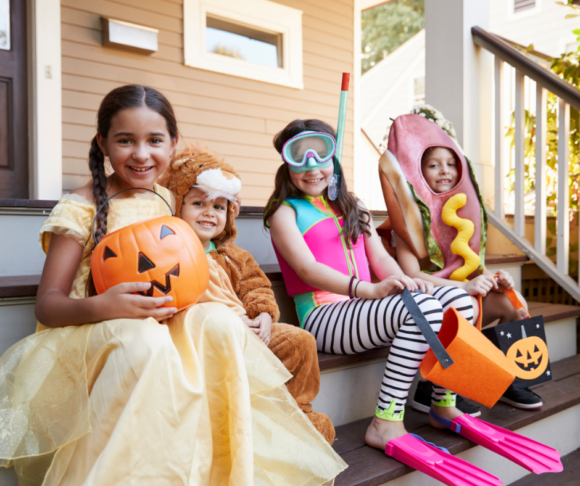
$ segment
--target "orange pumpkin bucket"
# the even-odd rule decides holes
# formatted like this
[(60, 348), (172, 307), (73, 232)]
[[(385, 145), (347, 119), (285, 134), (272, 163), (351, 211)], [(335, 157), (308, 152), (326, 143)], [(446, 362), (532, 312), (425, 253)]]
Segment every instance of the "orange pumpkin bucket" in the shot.
[[(96, 245), (91, 256), (91, 271), (97, 293), (101, 294), (110, 288), (121, 283), (134, 282), (150, 282), (151, 286), (148, 291), (138, 293), (151, 297), (171, 296), (174, 300), (161, 307), (176, 307), (179, 311), (193, 305), (206, 290), (209, 282), (209, 269), (206, 255), (201, 242), (191, 227), (181, 219), (171, 216), (159, 216), (132, 224), (104, 236)], [(144, 188), (162, 198), (173, 213), (168, 203), (159, 194)]]
[(454, 364), (444, 369), (431, 349), (426, 354), (420, 367), (422, 377), (430, 381), (480, 403), (490, 408), (496, 403), (515, 378), (514, 367), (500, 350), (452, 307), (445, 311), (442, 328), (437, 336), (445, 349), (453, 360)]

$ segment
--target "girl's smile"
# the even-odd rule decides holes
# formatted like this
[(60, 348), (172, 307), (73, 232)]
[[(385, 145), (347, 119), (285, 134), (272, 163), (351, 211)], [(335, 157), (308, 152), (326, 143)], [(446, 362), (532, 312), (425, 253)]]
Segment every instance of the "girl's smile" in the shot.
[(447, 148), (439, 147), (431, 149), (424, 155), (421, 165), (423, 175), (427, 183), (432, 190), (437, 193), (442, 193), (450, 190), (457, 184), (459, 177), (458, 164), (454, 153)]
[(193, 186), (184, 197), (181, 209), (181, 219), (188, 223), (199, 238), (206, 251), (209, 247), (210, 241), (223, 232), (227, 221), (228, 200), (224, 198), (218, 198), (214, 200), (208, 200), (206, 192)]
[(328, 177), (332, 174), (334, 169), (332, 165), (325, 169), (317, 169), (310, 171), (299, 173), (295, 173), (288, 169), (292, 183), (302, 192), (307, 195), (315, 197), (320, 196), (325, 191), (328, 186)]

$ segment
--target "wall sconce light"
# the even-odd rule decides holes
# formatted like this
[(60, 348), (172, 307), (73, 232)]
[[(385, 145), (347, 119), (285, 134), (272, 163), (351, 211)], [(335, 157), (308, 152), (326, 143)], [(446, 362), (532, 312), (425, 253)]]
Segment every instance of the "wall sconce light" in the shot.
[(118, 20), (106, 18), (102, 18), (103, 44), (104, 46), (120, 48), (135, 52), (149, 54), (158, 51), (158, 30), (151, 28)]

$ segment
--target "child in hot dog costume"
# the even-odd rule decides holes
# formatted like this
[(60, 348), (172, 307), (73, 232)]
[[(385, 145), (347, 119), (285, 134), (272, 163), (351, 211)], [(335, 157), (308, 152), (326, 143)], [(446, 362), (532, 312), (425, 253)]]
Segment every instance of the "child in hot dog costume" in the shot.
[[(484, 203), (470, 163), (455, 140), (436, 123), (419, 114), (410, 114), (398, 117), (391, 126), (387, 149), (379, 161), (379, 175), (390, 219), (379, 230), (387, 249), (396, 254), (399, 265), (408, 276), (425, 278), (437, 286), (454, 286), (465, 289), (472, 297), (475, 319), (481, 314), (483, 328), (499, 320), (499, 324), (522, 319), (500, 288), (512, 289), (514, 285), (512, 277), (501, 269), (496, 278), (484, 267), (487, 232), (487, 217)], [(510, 387), (501, 400), (519, 408), (533, 409), (542, 407), (542, 400), (528, 389), (516, 390)], [(428, 406), (429, 383), (421, 383), (413, 403), (414, 408), (424, 411)], [(391, 245), (391, 230), (395, 237), (395, 250)], [(477, 411), (465, 411), (477, 415)]]
[(210, 266), (210, 287), (198, 302), (221, 302), (235, 311), (279, 359), (293, 376), (286, 384), (290, 393), (314, 426), (331, 445), (334, 440), (335, 430), (328, 415), (314, 411), (311, 404), (320, 389), (320, 374), (315, 341), (311, 334), (295, 326), (277, 322), (280, 314), (270, 282), (250, 253), (234, 244), (237, 233), (235, 218), (240, 210), (238, 194), (241, 188), (241, 181), (237, 172), (218, 155), (201, 144), (190, 145), (190, 150), (177, 157), (159, 182), (172, 191), (176, 199), (176, 215), (190, 224), (204, 245)]

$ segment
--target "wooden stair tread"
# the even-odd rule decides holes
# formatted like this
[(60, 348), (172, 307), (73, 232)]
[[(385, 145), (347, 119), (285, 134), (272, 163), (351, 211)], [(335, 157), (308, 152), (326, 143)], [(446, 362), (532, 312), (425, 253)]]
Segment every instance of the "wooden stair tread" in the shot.
[(530, 260), (526, 255), (521, 255), (509, 254), (507, 255), (493, 254), (486, 253), (485, 258), (485, 265), (492, 265), (512, 263), (524, 263)]
[[(38, 284), (40, 281), (40, 275), (33, 275), (29, 276), (12, 276), (0, 277), (0, 298), (15, 297), (32, 297), (36, 295)], [(3, 200), (6, 206), (17, 207), (51, 207), (55, 201), (46, 201), (24, 200), (15, 199), (5, 200), (0, 199), (0, 207)], [(521, 255), (506, 255), (486, 254), (486, 264), (493, 264), (519, 262), (524, 262), (528, 261), (528, 257)], [(275, 264), (261, 265), (261, 268), (272, 282), (283, 282), (282, 276), (279, 265)], [(243, 206), (241, 210), (240, 214), (250, 215), (255, 213), (263, 208)]]
[[(397, 478), (414, 470), (387, 456), (380, 450), (368, 447), (364, 443), (364, 433), (372, 417), (351, 423), (336, 428), (337, 439), (333, 447), (350, 466), (336, 480), (336, 486), (375, 486)], [(547, 402), (542, 409), (535, 411), (526, 411), (515, 409), (500, 402), (491, 410), (482, 408), (482, 419), (511, 430), (515, 430), (543, 419), (576, 405), (580, 404), (580, 354), (552, 364), (553, 380), (539, 386), (534, 389)], [(456, 454), (476, 446), (463, 437), (448, 431), (435, 429), (428, 424), (428, 416), (415, 411), (409, 406), (406, 412), (405, 423), (408, 431), (418, 434), (426, 440), (447, 448), (451, 453)]]
[(0, 277), (0, 298), (21, 297), (32, 297), (36, 296), (40, 279), (40, 275), (30, 275), (28, 276), (12, 276)]

